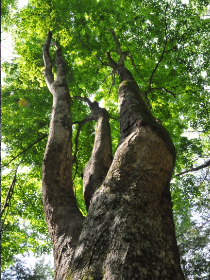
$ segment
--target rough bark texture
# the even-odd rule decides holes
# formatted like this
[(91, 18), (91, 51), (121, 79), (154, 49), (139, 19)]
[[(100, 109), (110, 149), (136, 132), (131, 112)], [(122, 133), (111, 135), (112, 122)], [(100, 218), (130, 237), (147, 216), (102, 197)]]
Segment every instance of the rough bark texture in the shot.
[(77, 206), (73, 190), (72, 177), (71, 130), (71, 126), (70, 103), (71, 101), (65, 76), (64, 65), (61, 54), (61, 49), (56, 49), (57, 76), (55, 82), (52, 72), (52, 64), (49, 53), (49, 47), (52, 35), (50, 32), (43, 47), (43, 53), (45, 65), (45, 76), (48, 87), (53, 96), (53, 106), (51, 118), (49, 136), (43, 162), (43, 202), (48, 229), (52, 240), (54, 253), (55, 279), (59, 280), (63, 279), (71, 259), (72, 253), (79, 236), (83, 222), (83, 218)]
[(141, 97), (138, 87), (131, 74), (124, 66), (121, 60), (118, 64), (112, 64), (122, 81), (119, 87), (119, 110), (121, 133), (120, 141), (111, 166), (102, 185), (94, 195), (76, 248), (69, 269), (66, 279), (101, 279), (105, 280), (116, 279), (139, 279), (160, 279), (175, 280), (184, 279), (181, 269), (178, 249), (175, 236), (170, 189), (170, 180), (175, 160), (175, 149), (165, 128), (154, 119)]
[(51, 33), (49, 33), (43, 49), (45, 64), (45, 75), (48, 86), (53, 96), (53, 109), (49, 137), (43, 164), (43, 200), (48, 228), (53, 242), (55, 265), (55, 280), (65, 279), (78, 280), (87, 279), (102, 280), (150, 280), (183, 280), (184, 276), (181, 270), (178, 248), (176, 243), (170, 189), (170, 180), (175, 160), (175, 150), (169, 135), (163, 126), (154, 118), (142, 99), (138, 86), (128, 69), (124, 65), (124, 61), (128, 53), (122, 52), (115, 34), (111, 29), (117, 47), (117, 51), (120, 56), (118, 63), (114, 62), (108, 52), (107, 57), (110, 65), (119, 76), (121, 80), (119, 88), (119, 118), (121, 134), (118, 147), (113, 160), (111, 158), (111, 142), (107, 111), (99, 107), (97, 103), (90, 103), (91, 110), (97, 125), (95, 140), (92, 156), (84, 171), (84, 193), (88, 211), (84, 224), (73, 193), (71, 172), (72, 168), (70, 98), (66, 82), (63, 62), (60, 49), (56, 50), (57, 72), (57, 77), (55, 82), (52, 73), (52, 65), (49, 53), (49, 46), (51, 38)]
[(91, 157), (87, 165), (85, 166), (83, 174), (83, 192), (85, 200), (87, 211), (89, 208), (89, 206), (94, 193), (101, 186), (110, 167), (112, 162), (112, 153), (111, 134), (109, 120), (108, 112), (104, 109), (99, 107), (98, 102), (89, 102), (90, 107), (94, 118), (97, 122), (95, 130), (95, 138), (94, 145)]

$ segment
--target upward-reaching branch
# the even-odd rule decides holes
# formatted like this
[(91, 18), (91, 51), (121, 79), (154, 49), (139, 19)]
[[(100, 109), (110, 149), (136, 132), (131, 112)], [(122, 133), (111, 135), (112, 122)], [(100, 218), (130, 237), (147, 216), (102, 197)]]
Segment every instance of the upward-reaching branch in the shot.
[[(117, 52), (120, 56), (120, 57), (117, 64), (112, 58), (109, 51), (108, 53), (107, 51), (106, 55), (109, 62), (109, 66), (113, 68), (114, 73), (116, 72), (119, 76), (121, 80), (121, 82), (127, 80), (133, 81), (136, 85), (138, 88), (138, 86), (130, 71), (124, 66), (124, 62), (127, 56), (129, 57), (135, 69), (142, 80), (143, 80), (143, 78), (138, 71), (131, 55), (129, 55), (129, 51), (125, 52), (122, 51), (120, 43), (113, 29), (108, 29), (111, 33), (116, 44)], [(146, 103), (149, 109), (151, 110), (151, 105), (147, 95), (140, 92), (141, 96), (146, 100)]]
[(123, 52), (121, 48), (121, 45), (116, 35), (114, 30), (112, 29), (108, 29), (111, 33), (116, 44), (117, 53), (121, 56), (120, 57), (117, 65), (120, 66), (124, 66), (124, 61), (129, 54), (128, 50), (127, 52)]
[(81, 231), (84, 218), (78, 208), (77, 203), (73, 189), (72, 172), (72, 137), (71, 114), (70, 108), (71, 104), (71, 100), (65, 74), (64, 63), (62, 56), (61, 50), (56, 42), (56, 52), (57, 74), (55, 82), (52, 73), (52, 63), (50, 58), (49, 49), (50, 42), (52, 35), (49, 31), (43, 49), (43, 54), (45, 61), (45, 76), (48, 87), (52, 94), (53, 98), (53, 105), (50, 124), (49, 136), (43, 162), (42, 188), (43, 192), (43, 202), (48, 229), (52, 239), (54, 254), (55, 279), (64, 279), (65, 274)]
[(46, 82), (49, 90), (52, 91), (51, 86), (54, 81), (54, 77), (52, 71), (52, 61), (50, 56), (49, 49), (52, 37), (52, 33), (50, 30), (47, 36), (46, 40), (43, 46), (42, 45), (43, 53), (43, 57), (45, 68), (44, 73)]
[(112, 35), (117, 47), (117, 52), (120, 56), (122, 52), (121, 48), (121, 45), (113, 29), (109, 29), (108, 27), (108, 29)]
[(74, 179), (77, 173), (78, 167), (77, 157), (78, 149), (79, 136), (82, 128), (87, 122), (94, 120), (94, 118), (91, 114), (91, 116), (89, 116), (81, 121), (77, 121), (72, 124), (78, 124), (77, 135), (76, 133), (75, 142), (75, 150), (73, 158), (73, 164), (74, 162), (76, 166), (75, 170), (75, 173), (73, 179)]
[(22, 160), (17, 166), (15, 172), (12, 183), (11, 184), (9, 188), (8, 192), (6, 196), (5, 201), (0, 213), (0, 216), (2, 216), (5, 211), (5, 210), (9, 204), (9, 202), (11, 199), (14, 188), (16, 181), (17, 172), (19, 167), (22, 162)]
[(83, 191), (87, 210), (88, 210), (93, 196), (96, 191), (101, 185), (106, 176), (112, 162), (112, 154), (111, 133), (109, 121), (109, 116), (107, 110), (103, 108), (100, 108), (98, 102), (95, 101), (93, 102), (87, 97), (74, 96), (74, 98), (83, 101), (87, 102), (91, 110), (92, 114), (89, 118), (93, 118), (97, 123), (95, 133), (95, 138), (94, 145), (91, 157), (84, 169), (83, 176)]
[(91, 104), (93, 104), (89, 98), (85, 97), (77, 96), (73, 96), (73, 99), (75, 99), (86, 102), (86, 104), (87, 102), (90, 108), (90, 110), (93, 105)]
[(38, 139), (32, 143), (25, 149), (18, 154), (14, 157), (7, 163), (4, 165), (1, 166), (4, 167), (8, 166), (8, 165), (22, 154), (24, 153), (40, 141), (47, 137), (48, 135), (49, 134), (45, 134), (45, 135)]
[(166, 51), (166, 47), (168, 39), (167, 36), (167, 15), (168, 3), (167, 3), (165, 11), (165, 24), (164, 39), (164, 43), (163, 50), (159, 59), (159, 60), (156, 65), (153, 71), (152, 72), (149, 82), (149, 84), (147, 92), (149, 92), (151, 90), (151, 86), (154, 75), (161, 62), (163, 59), (164, 55)]
[(62, 56), (62, 52), (61, 48), (58, 44), (58, 42), (55, 42), (56, 50), (56, 57), (57, 71), (56, 80), (57, 84), (64, 85), (65, 87), (69, 87), (67, 86), (66, 77), (65, 64), (63, 59)]
[[(168, 133), (162, 125), (159, 125), (155, 119), (150, 112), (151, 106), (148, 98), (144, 96), (146, 103), (144, 101), (142, 97), (143, 94), (140, 91), (138, 85), (133, 76), (131, 72), (125, 67), (124, 62), (125, 58), (129, 55), (129, 52), (123, 52), (119, 41), (114, 31), (115, 30), (110, 29), (110, 31), (116, 44), (117, 52), (120, 56), (118, 63), (113, 60), (109, 52), (106, 54), (109, 64), (118, 75), (121, 79), (121, 83), (119, 87), (119, 94), (118, 92), (119, 100), (119, 121), (121, 129), (121, 134), (120, 143), (125, 138), (127, 134), (129, 129), (137, 122), (137, 119), (144, 123), (148, 123), (159, 132), (167, 143), (169, 147), (171, 153), (175, 160), (175, 152), (173, 144)], [(167, 42), (167, 31), (166, 12), (167, 8), (166, 6), (165, 15), (165, 39), (164, 50), (151, 78), (151, 82), (154, 74), (157, 68), (163, 57), (165, 50)], [(133, 104), (133, 108), (138, 108), (129, 112), (126, 107), (129, 102), (129, 105)], [(128, 90), (129, 94), (127, 94), (125, 98), (124, 93)], [(139, 106), (135, 105), (139, 103)], [(123, 91), (123, 95), (121, 94)], [(139, 107), (141, 110), (139, 111)]]
[(134, 61), (132, 56), (130, 55), (127, 56), (130, 58), (132, 64), (138, 75), (145, 84), (145, 81), (143, 77), (137, 68)]

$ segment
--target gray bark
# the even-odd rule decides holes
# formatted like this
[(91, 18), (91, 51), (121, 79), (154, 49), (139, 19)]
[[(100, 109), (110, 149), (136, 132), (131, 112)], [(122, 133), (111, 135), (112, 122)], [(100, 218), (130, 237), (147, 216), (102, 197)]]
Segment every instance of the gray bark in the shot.
[(85, 200), (87, 210), (88, 210), (93, 196), (95, 192), (102, 184), (104, 180), (111, 165), (113, 157), (112, 156), (112, 151), (111, 134), (109, 120), (108, 112), (104, 109), (99, 107), (99, 104), (96, 102), (92, 102), (88, 102), (92, 112), (92, 115), (97, 123), (95, 129), (95, 138), (94, 145), (91, 157), (87, 165), (85, 166), (83, 174), (83, 192)]
[(71, 169), (72, 171), (70, 98), (66, 82), (63, 62), (60, 49), (56, 50), (57, 72), (57, 77), (55, 82), (52, 73), (52, 65), (49, 54), (49, 46), (51, 38), (50, 32), (43, 48), (45, 67), (45, 75), (48, 86), (53, 96), (53, 107), (49, 137), (43, 164), (43, 200), (47, 224), (53, 243), (55, 263), (55, 280), (65, 279), (78, 280), (87, 279), (102, 280), (128, 280), (139, 279), (184, 280), (180, 265), (179, 253), (175, 236), (170, 189), (170, 180), (175, 161), (175, 150), (169, 134), (161, 124), (155, 120), (141, 96), (138, 86), (130, 72), (124, 65), (124, 61), (128, 53), (122, 52), (116, 36), (114, 38), (120, 58), (117, 64), (107, 53), (109, 64), (119, 76), (121, 80), (118, 97), (119, 105), (120, 141), (112, 162), (111, 157), (111, 142), (107, 111), (99, 107), (97, 103), (89, 103), (97, 124), (95, 140), (92, 156), (84, 171), (84, 193), (88, 210), (87, 216), (83, 224), (83, 218), (78, 209), (72, 186)]
[(166, 279), (175, 280), (184, 279), (180, 264), (179, 253), (176, 241), (170, 191), (170, 180), (175, 160), (175, 150), (169, 135), (163, 126), (156, 121), (147, 108), (141, 96), (139, 89), (130, 72), (125, 68), (121, 59), (119, 64), (111, 64), (122, 80), (119, 89), (119, 110), (121, 134), (120, 141), (111, 166), (101, 187), (95, 192), (76, 248), (69, 269), (66, 279), (114, 279), (119, 280), (138, 279)]
[(43, 53), (45, 65), (45, 76), (48, 87), (53, 97), (53, 105), (50, 126), (49, 136), (43, 162), (43, 177), (42, 181), (43, 195), (43, 202), (46, 220), (49, 232), (52, 240), (54, 255), (55, 279), (59, 280), (63, 279), (69, 264), (71, 260), (72, 254), (79, 236), (84, 219), (79, 210), (77, 204), (73, 191), (72, 174), (71, 133), (71, 118), (70, 107), (71, 101), (65, 75), (64, 65), (61, 54), (61, 49), (56, 49), (57, 76), (55, 82), (52, 72), (52, 64), (49, 53), (49, 48), (52, 35), (50, 31), (43, 47)]

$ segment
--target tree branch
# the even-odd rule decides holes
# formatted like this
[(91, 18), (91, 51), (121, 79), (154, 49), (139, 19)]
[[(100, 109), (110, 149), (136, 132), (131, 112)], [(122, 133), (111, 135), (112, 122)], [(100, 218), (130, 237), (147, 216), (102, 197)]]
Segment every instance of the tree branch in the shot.
[[(75, 152), (73, 157), (73, 161), (76, 165), (74, 179), (77, 173), (78, 167), (76, 156), (77, 158), (78, 146), (78, 141), (81, 129), (82, 129), (83, 125), (85, 125), (88, 121), (95, 120), (97, 121), (96, 116), (93, 115), (89, 116), (81, 121), (73, 122), (73, 124), (77, 124), (79, 125), (78, 127), (76, 136), (75, 141)], [(98, 107), (98, 103), (96, 102), (91, 102), (90, 98), (78, 96), (74, 96), (71, 98), (76, 99), (85, 102), (88, 104), (92, 112), (93, 112), (94, 109), (96, 105), (96, 103)]]
[[(129, 51), (125, 52), (124, 53), (121, 49), (121, 45), (118, 39), (114, 30), (112, 29), (108, 29), (111, 33), (116, 44), (117, 50), (117, 52), (120, 56), (119, 60), (117, 64), (117, 66), (124, 66), (124, 62), (125, 58), (129, 55)], [(110, 55), (110, 51), (109, 53), (109, 58), (108, 56), (109, 62), (111, 57)], [(111, 60), (113, 61), (112, 58)]]
[(65, 85), (65, 87), (67, 87), (66, 76), (65, 65), (64, 61), (62, 57), (62, 52), (61, 48), (58, 43), (59, 42), (55, 42), (56, 50), (56, 59), (57, 69), (56, 82), (61, 86)]
[(46, 134), (31, 144), (24, 150), (14, 157), (6, 164), (1, 167), (5, 167), (8, 166), (8, 165), (22, 154), (26, 152), (28, 150), (34, 145), (48, 136), (48, 134)]
[(75, 152), (73, 157), (73, 161), (76, 165), (76, 168), (74, 177), (74, 179), (77, 173), (78, 167), (78, 166), (76, 158), (77, 157), (78, 147), (78, 141), (80, 133), (82, 128), (87, 122), (96, 119), (92, 116), (93, 115), (89, 116), (83, 120), (82, 121), (78, 121), (71, 123), (74, 124), (78, 124), (77, 135), (76, 133), (75, 144)]
[(144, 79), (138, 70), (135, 64), (132, 56), (130, 55), (127, 56), (130, 58), (132, 64), (138, 75), (144, 83), (145, 83)]
[(45, 67), (44, 74), (47, 85), (50, 92), (52, 91), (51, 86), (54, 81), (54, 77), (52, 71), (52, 61), (50, 56), (49, 49), (52, 37), (52, 33), (53, 32), (49, 31), (45, 42), (43, 46), (42, 45), (43, 54), (43, 58)]
[(17, 165), (17, 166), (15, 170), (15, 173), (11, 184), (8, 191), (5, 199), (4, 204), (1, 210), (0, 214), (1, 218), (3, 214), (4, 213), (6, 208), (9, 204), (9, 202), (11, 199), (13, 192), (16, 181), (16, 177), (18, 169), (23, 160)]
[(94, 119), (95, 120), (97, 121), (97, 115), (98, 111), (95, 115), (95, 112), (99, 109), (103, 109), (101, 108), (100, 108), (98, 103), (97, 101), (91, 102), (91, 100), (89, 98), (85, 97), (78, 96), (74, 96), (71, 98), (77, 99), (84, 102), (88, 103), (90, 109), (91, 109)]
[(175, 98), (177, 97), (175, 96), (179, 94), (176, 94), (169, 90), (164, 87), (160, 87), (162, 88), (150, 88), (150, 89), (146, 91), (146, 95), (147, 94), (152, 91), (155, 90), (162, 90), (173, 95), (174, 99)]
[(110, 94), (112, 89), (115, 84), (115, 72), (113, 69), (112, 74), (112, 83), (110, 88), (108, 94)]
[(150, 78), (149, 83), (148, 92), (151, 88), (151, 86), (154, 75), (161, 62), (163, 59), (164, 55), (166, 51), (166, 47), (168, 39), (167, 38), (167, 16), (166, 14), (168, 6), (168, 3), (167, 3), (165, 11), (165, 34), (163, 50), (158, 62), (157, 63), (152, 73)]
[(106, 66), (106, 67), (110, 65), (105, 63), (101, 60), (101, 58), (95, 55), (95, 56), (97, 59), (102, 65), (102, 66)]
[(108, 66), (112, 67), (114, 70), (117, 68), (117, 64), (111, 57), (110, 52), (107, 52), (105, 53), (107, 58), (109, 62)]
[(110, 74), (109, 72), (109, 74), (105, 76), (104, 80), (100, 83), (100, 85), (104, 83), (108, 77), (113, 75), (112, 71)]
[(193, 168), (193, 167), (187, 170), (177, 174), (174, 176), (180, 176), (190, 172), (198, 171), (199, 170), (207, 167), (210, 166), (210, 160), (207, 161), (207, 162), (197, 167)]
[(113, 29), (109, 29), (108, 27), (108, 32), (109, 30), (112, 35), (117, 47), (117, 52), (120, 56), (122, 54), (121, 45)]
[(191, 90), (187, 90), (183, 92), (175, 93), (170, 90), (169, 90), (164, 87), (160, 87), (162, 88), (151, 88), (145, 92), (143, 93), (147, 95), (148, 93), (154, 90), (162, 90), (166, 92), (171, 94), (171, 96), (172, 94), (175, 99), (176, 97), (176, 96), (187, 92), (198, 93), (195, 91)]

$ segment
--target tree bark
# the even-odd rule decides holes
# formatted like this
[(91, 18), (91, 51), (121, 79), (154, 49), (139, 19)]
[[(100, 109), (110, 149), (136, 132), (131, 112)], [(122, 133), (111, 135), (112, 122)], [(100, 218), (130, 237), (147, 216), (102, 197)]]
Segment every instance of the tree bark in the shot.
[(175, 161), (175, 148), (167, 131), (152, 115), (141, 96), (138, 86), (129, 70), (124, 65), (124, 61), (128, 53), (122, 52), (116, 36), (114, 36), (120, 58), (117, 64), (107, 53), (110, 65), (119, 76), (121, 81), (118, 92), (120, 133), (119, 144), (112, 162), (110, 130), (107, 111), (99, 107), (96, 102), (88, 102), (97, 123), (95, 140), (92, 156), (84, 171), (84, 194), (88, 211), (87, 216), (83, 224), (83, 217), (78, 209), (72, 186), (71, 121), (70, 106), (71, 102), (65, 77), (64, 65), (59, 48), (56, 52), (57, 70), (57, 77), (55, 81), (52, 72), (52, 65), (49, 53), (49, 46), (51, 38), (50, 32), (43, 47), (45, 66), (45, 76), (48, 87), (53, 96), (53, 108), (51, 120), (49, 137), (43, 163), (43, 201), (48, 228), (53, 242), (55, 265), (55, 280), (65, 279), (78, 280), (87, 279), (102, 280), (127, 280), (131, 279), (152, 280), (160, 279), (180, 280), (184, 279), (180, 264), (179, 253), (176, 241), (170, 191), (170, 181)]
[(95, 192), (76, 248), (67, 275), (65, 279), (117, 279), (146, 279), (167, 279), (173, 280), (185, 279), (181, 270), (178, 249), (175, 236), (170, 189), (170, 180), (175, 161), (175, 150), (169, 135), (163, 126), (157, 122), (145, 105), (137, 85), (130, 72), (125, 68), (121, 58), (120, 63), (111, 64), (122, 81), (119, 87), (119, 117), (121, 133), (119, 144), (109, 171), (101, 187)]
[(49, 48), (52, 35), (50, 31), (43, 47), (43, 53), (45, 65), (45, 76), (48, 87), (53, 96), (53, 105), (50, 125), (49, 136), (43, 162), (43, 177), (42, 181), (43, 195), (43, 202), (46, 220), (49, 232), (53, 243), (54, 259), (55, 279), (62, 280), (64, 276), (71, 260), (72, 254), (78, 239), (84, 219), (77, 206), (73, 190), (72, 173), (72, 155), (71, 151), (72, 147), (71, 140), (72, 135), (71, 126), (71, 116), (70, 107), (71, 101), (65, 75), (64, 64), (62, 57), (60, 47), (56, 51), (57, 75), (55, 82), (52, 72), (52, 64), (49, 52)]
[(113, 157), (112, 156), (112, 150), (111, 135), (108, 112), (104, 108), (100, 108), (98, 102), (92, 102), (88, 101), (89, 105), (92, 112), (92, 115), (97, 123), (95, 129), (95, 138), (94, 145), (91, 157), (87, 165), (85, 166), (83, 174), (83, 192), (85, 200), (87, 210), (89, 209), (90, 203), (93, 196), (95, 192), (102, 184), (104, 180), (111, 165)]

